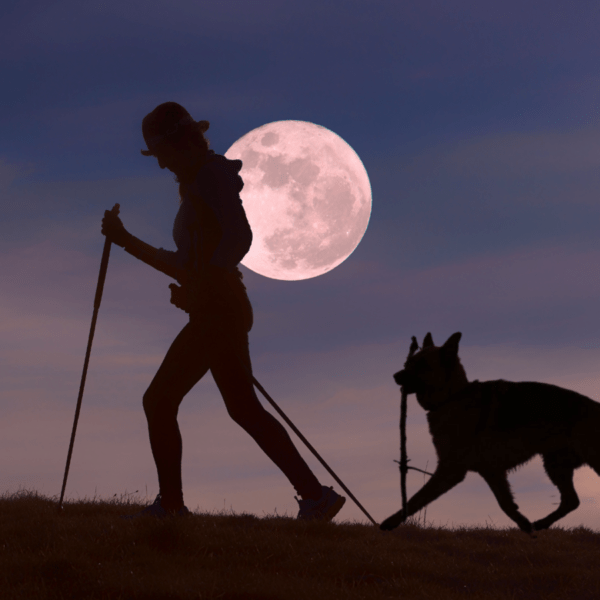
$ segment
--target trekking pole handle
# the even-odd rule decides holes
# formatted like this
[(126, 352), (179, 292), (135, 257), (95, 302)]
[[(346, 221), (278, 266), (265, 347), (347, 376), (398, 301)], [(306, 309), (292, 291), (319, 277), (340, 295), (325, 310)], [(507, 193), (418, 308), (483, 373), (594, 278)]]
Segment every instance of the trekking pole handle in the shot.
[[(110, 251), (111, 241), (107, 235), (105, 242), (101, 263), (99, 279), (94, 302), (94, 309), (98, 310), (101, 300), (107, 268)], [(120, 209), (119, 203), (116, 203), (111, 211), (116, 216), (118, 216)]]

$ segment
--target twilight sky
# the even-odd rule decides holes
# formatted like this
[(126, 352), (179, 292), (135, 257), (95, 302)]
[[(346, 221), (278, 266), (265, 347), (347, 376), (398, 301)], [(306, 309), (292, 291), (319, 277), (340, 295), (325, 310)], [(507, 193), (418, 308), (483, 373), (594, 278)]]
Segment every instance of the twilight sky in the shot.
[[(598, 241), (600, 165), (599, 3), (591, 2), (457, 0), (402, 3), (374, 0), (275, 0), (54, 2), (4, 1), (0, 21), (0, 181), (3, 218), (0, 222), (0, 266), (7, 282), (0, 290), (0, 493), (26, 488), (59, 499), (89, 332), (103, 246), (101, 219), (118, 201), (125, 228), (150, 245), (176, 250), (171, 228), (179, 206), (173, 175), (142, 154), (141, 119), (162, 101), (179, 101), (196, 120), (209, 119), (211, 148), (221, 154), (250, 130), (277, 120), (304, 120), (326, 127), (344, 139), (360, 157), (370, 178), (373, 203), (368, 229), (352, 256), (328, 274), (301, 282), (269, 279), (240, 266), (256, 316), (250, 340), (254, 375), (378, 523), (399, 509), (399, 390), (391, 375), (402, 367), (414, 334), (421, 345), (428, 330), (438, 346), (457, 330), (463, 332), (459, 353), (469, 379), (550, 382), (600, 400), (600, 245)], [(138, 492), (152, 501), (159, 489), (141, 400), (173, 339), (187, 321), (187, 315), (170, 304), (169, 279), (113, 245), (98, 319), (66, 491), (66, 501)], [(293, 486), (247, 434), (230, 419), (211, 375), (207, 374), (181, 404), (184, 500), (190, 510), (297, 516)], [(439, 526), (513, 526), (479, 475), (470, 473), (462, 483), (427, 508), (427, 521)], [(518, 506), (532, 522), (552, 511), (559, 499), (538, 458), (509, 476)], [(574, 475), (581, 506), (557, 525), (600, 528), (600, 478), (585, 466)], [(409, 395), (407, 438), (411, 465), (432, 471), (437, 463), (424, 412)], [(344, 491), (288, 427), (295, 444), (322, 483)], [(335, 521), (369, 521), (349, 498)], [(408, 476), (409, 496), (422, 486), (425, 477), (411, 470)], [(280, 417), (257, 392), (267, 410)]]

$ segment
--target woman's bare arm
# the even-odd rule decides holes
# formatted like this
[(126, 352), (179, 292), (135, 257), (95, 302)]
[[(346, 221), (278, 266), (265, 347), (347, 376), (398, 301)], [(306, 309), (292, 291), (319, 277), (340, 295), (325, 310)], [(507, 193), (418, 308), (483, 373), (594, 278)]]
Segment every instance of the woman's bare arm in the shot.
[(172, 266), (157, 258), (157, 249), (130, 234), (124, 248), (128, 253), (179, 282), (181, 284), (185, 283), (188, 279), (189, 275), (185, 269)]

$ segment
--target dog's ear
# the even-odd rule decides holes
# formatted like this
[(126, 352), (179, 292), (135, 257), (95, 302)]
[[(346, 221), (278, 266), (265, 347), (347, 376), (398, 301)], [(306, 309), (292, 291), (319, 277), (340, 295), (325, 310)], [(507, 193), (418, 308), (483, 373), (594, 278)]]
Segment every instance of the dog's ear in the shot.
[(441, 348), (441, 361), (445, 368), (453, 368), (456, 363), (458, 359), (458, 343), (461, 337), (461, 333), (457, 332), (450, 337)]
[(460, 340), (462, 336), (461, 332), (457, 332), (449, 337), (445, 343), (442, 348), (444, 354), (457, 356), (458, 352), (458, 345)]
[(428, 332), (425, 337), (423, 343), (423, 349), (427, 347), (434, 346), (434, 345), (431, 334), (432, 333)]

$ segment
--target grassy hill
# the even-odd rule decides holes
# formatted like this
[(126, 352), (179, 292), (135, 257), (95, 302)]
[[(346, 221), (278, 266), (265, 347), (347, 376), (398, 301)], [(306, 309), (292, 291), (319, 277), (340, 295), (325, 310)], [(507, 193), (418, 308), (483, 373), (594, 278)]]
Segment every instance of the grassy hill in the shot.
[(135, 513), (150, 502), (112, 499), (108, 501), (90, 500), (64, 503), (61, 515), (57, 513), (58, 498), (49, 499), (32, 492), (23, 491), (0, 497), (0, 596), (3, 600), (88, 599), (158, 600), (177, 599), (267, 600), (412, 599), (458, 599), (597, 600), (600, 596), (600, 534), (584, 528), (566, 530), (556, 526), (533, 539), (515, 529), (482, 528), (452, 530), (421, 526), (415, 519), (391, 532), (381, 532), (378, 527), (353, 522), (307, 522), (281, 516), (258, 518), (252, 515), (194, 513), (188, 518), (121, 520), (118, 515)]

